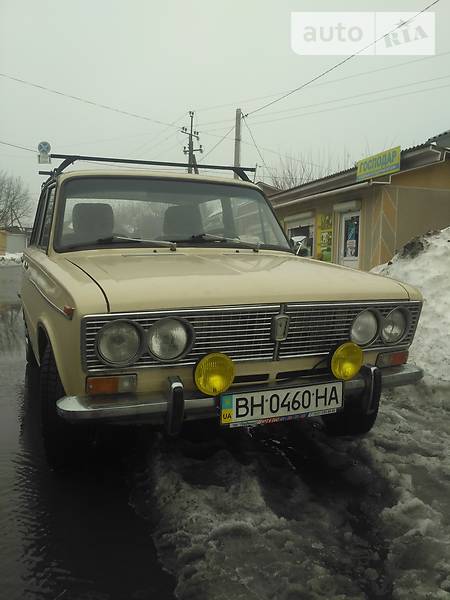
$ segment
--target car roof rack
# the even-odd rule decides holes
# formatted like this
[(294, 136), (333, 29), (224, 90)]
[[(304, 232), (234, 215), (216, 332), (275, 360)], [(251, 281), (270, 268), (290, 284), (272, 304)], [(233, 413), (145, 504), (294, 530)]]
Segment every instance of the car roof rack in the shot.
[[(77, 161), (83, 161), (111, 163), (155, 166), (191, 168), (198, 170), (198, 165), (190, 165), (186, 163), (154, 161), (108, 157), (77, 155), (56, 154), (52, 153), (49, 158), (60, 159), (63, 161), (60, 165), (53, 170), (49, 171), (39, 171), (39, 174), (51, 176), (43, 185), (53, 180), (69, 166)], [(251, 181), (246, 172), (256, 173), (256, 167), (229, 166), (201, 164), (201, 168), (219, 170), (232, 171), (244, 181)]]

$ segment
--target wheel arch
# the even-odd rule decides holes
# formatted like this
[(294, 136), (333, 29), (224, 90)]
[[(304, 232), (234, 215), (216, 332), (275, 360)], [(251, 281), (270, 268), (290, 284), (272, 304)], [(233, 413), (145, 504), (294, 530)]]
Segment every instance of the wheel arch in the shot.
[(45, 327), (42, 323), (38, 323), (38, 332), (37, 336), (38, 344), (39, 364), (40, 362), (41, 364), (44, 353), (46, 349), (49, 344), (51, 345), (47, 331)]

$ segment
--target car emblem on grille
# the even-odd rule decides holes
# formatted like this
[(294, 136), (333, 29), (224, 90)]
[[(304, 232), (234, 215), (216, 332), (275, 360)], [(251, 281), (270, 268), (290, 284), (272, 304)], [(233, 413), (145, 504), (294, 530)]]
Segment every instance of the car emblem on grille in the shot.
[(272, 329), (271, 336), (273, 341), (278, 342), (286, 340), (288, 335), (290, 318), (289, 315), (283, 314), (278, 314), (273, 317), (272, 322)]

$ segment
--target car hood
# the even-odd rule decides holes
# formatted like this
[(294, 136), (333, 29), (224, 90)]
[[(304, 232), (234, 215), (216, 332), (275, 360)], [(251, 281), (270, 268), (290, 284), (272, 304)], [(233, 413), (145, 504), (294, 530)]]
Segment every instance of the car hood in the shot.
[(72, 253), (64, 257), (88, 274), (102, 289), (109, 303), (110, 311), (115, 312), (172, 308), (271, 303), (336, 301), (407, 300), (409, 296), (404, 286), (390, 279), (310, 259), (302, 258), (286, 252), (241, 250), (220, 251), (203, 249), (196, 251), (191, 250), (130, 252), (114, 250), (106, 253), (102, 250)]

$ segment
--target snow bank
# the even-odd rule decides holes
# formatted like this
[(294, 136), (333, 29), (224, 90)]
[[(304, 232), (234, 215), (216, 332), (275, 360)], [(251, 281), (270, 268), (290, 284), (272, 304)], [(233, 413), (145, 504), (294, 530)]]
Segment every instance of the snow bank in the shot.
[(423, 309), (416, 335), (410, 351), (411, 360), (421, 366), (429, 374), (443, 381), (450, 381), (450, 345), (449, 341), (450, 331), (450, 227), (438, 232), (432, 233), (416, 238), (410, 242), (387, 264), (376, 267), (372, 272), (391, 277), (412, 285), (420, 289), (424, 297)]
[(397, 498), (396, 503), (383, 511), (382, 518), (385, 524), (387, 537), (391, 538), (388, 565), (394, 580), (394, 598), (422, 600), (450, 600), (450, 342), (450, 228), (413, 239), (389, 263), (376, 268), (374, 272), (406, 282), (420, 289), (424, 298), (423, 311), (409, 357), (426, 371), (424, 380), (417, 385), (391, 390), (384, 394), (382, 410), (373, 433), (360, 444), (359, 451), (367, 452), (377, 470), (389, 480)]
[(4, 266), (8, 266), (20, 264), (21, 262), (22, 253), (5, 253), (4, 255), (0, 255), (0, 267)]

